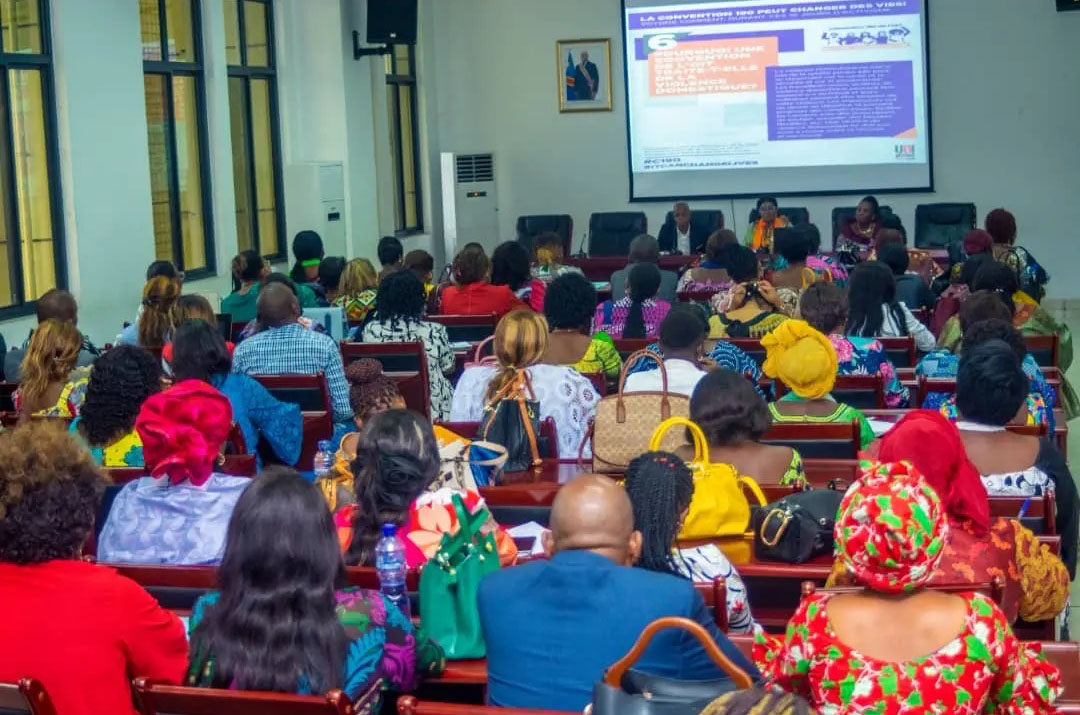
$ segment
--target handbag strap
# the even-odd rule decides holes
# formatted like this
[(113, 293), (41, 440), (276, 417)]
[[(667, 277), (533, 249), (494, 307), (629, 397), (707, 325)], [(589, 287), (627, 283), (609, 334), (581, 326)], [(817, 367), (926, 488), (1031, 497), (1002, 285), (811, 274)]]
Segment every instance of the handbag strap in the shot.
[(579, 445), (577, 459), (577, 463), (579, 467), (585, 467), (584, 454), (585, 446), (593, 440), (595, 435), (595, 415), (588, 421), (588, 428)]
[[(471, 466), (486, 467), (500, 467), (506, 462), (508, 457), (506, 448), (496, 443), (479, 440), (473, 440), (469, 446), (469, 453), (464, 462)], [(473, 459), (471, 451), (473, 447), (478, 447), (482, 449), (486, 449), (496, 453), (496, 456), (486, 459)]]
[(481, 363), (483, 359), (482, 356), (482, 350), (485, 345), (490, 342), (494, 341), (494, 335), (493, 335), (486, 338), (478, 344), (475, 350), (474, 355), (474, 363)]
[(752, 685), (752, 679), (748, 674), (734, 664), (719, 648), (704, 628), (699, 624), (689, 619), (676, 617), (659, 618), (647, 626), (637, 640), (629, 653), (610, 667), (604, 677), (604, 682), (614, 688), (619, 688), (625, 674), (638, 660), (656, 634), (661, 631), (671, 629), (680, 629), (688, 632), (697, 639), (719, 668), (727, 674), (735, 683), (737, 689), (749, 689)]
[(737, 479), (738, 483), (744, 488), (744, 492), (748, 488), (758, 502), (758, 506), (765, 507), (768, 503), (762, 491), (757, 483), (752, 477), (746, 476), (738, 476)]
[(680, 426), (687, 428), (692, 436), (694, 444), (694, 456), (692, 462), (702, 468), (707, 468), (711, 465), (708, 444), (703, 432), (697, 424), (684, 417), (671, 417), (663, 421), (654, 431), (649, 443), (649, 451), (658, 451), (664, 438), (670, 429)]
[(671, 411), (668, 395), (668, 376), (662, 357), (646, 349), (634, 352), (625, 361), (621, 370), (616, 398), (616, 422), (622, 424), (626, 419), (624, 399), (623, 401), (625, 382), (629, 373), (629, 368), (638, 361), (644, 359), (651, 359), (657, 362), (661, 377), (663, 397), (661, 399), (661, 417), (664, 421), (670, 417)]

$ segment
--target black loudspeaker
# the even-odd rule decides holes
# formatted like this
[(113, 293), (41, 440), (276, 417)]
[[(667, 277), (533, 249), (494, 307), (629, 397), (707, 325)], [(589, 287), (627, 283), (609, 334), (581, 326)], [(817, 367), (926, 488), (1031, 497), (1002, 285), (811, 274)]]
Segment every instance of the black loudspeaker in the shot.
[(371, 44), (416, 44), (417, 34), (418, 0), (368, 0), (367, 31), (367, 42)]
[(1076, 10), (1080, 10), (1080, 0), (1057, 0), (1057, 8), (1059, 11)]

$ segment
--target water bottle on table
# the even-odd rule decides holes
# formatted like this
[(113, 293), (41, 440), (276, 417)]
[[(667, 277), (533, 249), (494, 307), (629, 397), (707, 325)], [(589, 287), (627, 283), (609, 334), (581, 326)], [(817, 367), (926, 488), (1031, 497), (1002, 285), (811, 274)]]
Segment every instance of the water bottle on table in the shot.
[(396, 525), (387, 523), (382, 526), (382, 538), (378, 541), (375, 551), (375, 561), (380, 591), (387, 599), (397, 605), (407, 619), (411, 616), (411, 610), (406, 585), (407, 566), (404, 543), (396, 536)]
[(334, 464), (334, 456), (331, 450), (331, 442), (328, 440), (320, 440), (317, 445), (318, 450), (314, 456), (313, 465), (314, 476), (316, 480), (326, 477), (331, 470)]

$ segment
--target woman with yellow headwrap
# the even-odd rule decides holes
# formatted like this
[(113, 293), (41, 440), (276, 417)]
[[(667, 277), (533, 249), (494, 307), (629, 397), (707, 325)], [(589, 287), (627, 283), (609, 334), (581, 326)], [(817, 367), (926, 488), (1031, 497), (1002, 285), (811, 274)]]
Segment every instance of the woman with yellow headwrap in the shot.
[(875, 437), (865, 416), (855, 408), (835, 401), (829, 393), (834, 386), (838, 368), (838, 360), (834, 347), (828, 338), (804, 321), (791, 319), (784, 322), (760, 340), (767, 353), (763, 369), (767, 376), (782, 381), (790, 391), (777, 402), (768, 404), (773, 422), (806, 422), (823, 423), (859, 421), (861, 435), (861, 448), (865, 449)]

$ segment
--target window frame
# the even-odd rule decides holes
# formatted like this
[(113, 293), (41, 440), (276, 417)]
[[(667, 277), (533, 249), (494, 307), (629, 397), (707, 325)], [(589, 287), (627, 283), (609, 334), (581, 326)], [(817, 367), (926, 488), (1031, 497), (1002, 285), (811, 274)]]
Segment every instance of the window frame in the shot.
[(237, 41), (241, 65), (227, 64), (227, 79), (243, 78), (245, 91), (244, 116), (248, 179), (248, 189), (252, 210), (248, 212), (249, 232), (252, 239), (252, 249), (261, 251), (262, 245), (258, 215), (258, 201), (254, 143), (254, 126), (251, 95), (252, 80), (266, 80), (268, 88), (271, 134), (271, 152), (274, 169), (275, 210), (277, 227), (277, 247), (273, 253), (262, 254), (268, 261), (275, 262), (287, 259), (284, 189), (277, 78), (276, 47), (276, 32), (274, 16), (274, 0), (251, 0), (264, 5), (267, 22), (267, 66), (252, 66), (247, 63), (247, 49), (245, 0), (237, 0)]
[[(217, 276), (214, 234), (213, 204), (207, 109), (202, 14), (202, 0), (191, 0), (191, 19), (194, 56), (193, 61), (168, 60), (168, 19), (166, 11), (166, 0), (157, 0), (160, 29), (161, 60), (143, 60), (143, 75), (153, 74), (164, 76), (168, 107), (167, 137), (172, 156), (168, 173), (170, 200), (170, 221), (172, 232), (173, 264), (185, 274), (185, 281)], [(183, 236), (180, 201), (179, 161), (177, 156), (174, 81), (175, 76), (191, 77), (195, 84), (197, 130), (199, 139), (200, 183), (202, 197), (203, 237), (206, 266), (189, 270), (185, 264), (183, 250)]]
[(42, 106), (50, 204), (54, 266), (54, 281), (56, 289), (66, 289), (68, 285), (67, 252), (59, 155), (54, 72), (53, 68), (51, 24), (51, 3), (46, 0), (38, 0), (38, 11), (41, 47), (40, 54), (8, 52), (0, 35), (0, 88), (6, 124), (6, 133), (0, 140), (8, 143), (8, 155), (5, 170), (9, 172), (10, 180), (6, 198), (11, 208), (11, 217), (0, 216), (0, 221), (7, 221), (10, 217), (11, 227), (9, 255), (14, 259), (8, 269), (12, 274), (12, 305), (0, 308), (0, 321), (30, 315), (36, 312), (36, 300), (27, 300), (23, 267), (22, 232), (18, 212), (18, 184), (15, 159), (15, 138), (12, 118), (13, 106), (10, 88), (10, 70), (15, 69), (39, 70), (42, 89)]
[[(401, 44), (388, 45), (391, 71), (386, 73), (385, 78), (387, 87), (393, 87), (393, 125), (389, 127), (393, 140), (391, 160), (394, 164), (397, 201), (395, 208), (395, 236), (406, 236), (423, 234), (425, 229), (424, 223), (422, 166), (419, 129), (418, 86), (415, 44)], [(410, 121), (412, 137), (412, 158), (414, 183), (416, 222), (414, 226), (407, 226), (406, 191), (404, 174), (405, 161), (401, 138), (401, 114), (400, 91), (403, 87), (407, 89), (410, 101)], [(405, 47), (408, 53), (409, 73), (400, 73), (396, 53), (397, 47)]]

